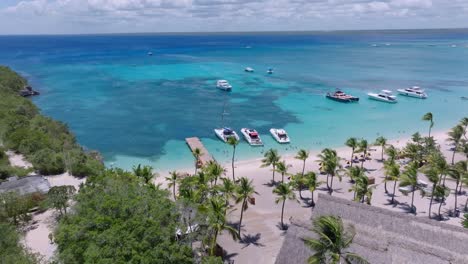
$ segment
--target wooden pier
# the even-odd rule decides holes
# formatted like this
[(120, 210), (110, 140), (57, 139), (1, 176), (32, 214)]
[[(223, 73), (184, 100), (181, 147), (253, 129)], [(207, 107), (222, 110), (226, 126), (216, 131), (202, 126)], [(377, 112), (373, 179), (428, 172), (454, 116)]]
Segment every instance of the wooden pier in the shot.
[(206, 164), (210, 162), (210, 161), (214, 161), (213, 157), (209, 154), (208, 150), (206, 149), (201, 141), (198, 137), (193, 137), (189, 138), (186, 138), (185, 140), (192, 153), (198, 148), (201, 152), (201, 156), (199, 158), (200, 164), (201, 166)]

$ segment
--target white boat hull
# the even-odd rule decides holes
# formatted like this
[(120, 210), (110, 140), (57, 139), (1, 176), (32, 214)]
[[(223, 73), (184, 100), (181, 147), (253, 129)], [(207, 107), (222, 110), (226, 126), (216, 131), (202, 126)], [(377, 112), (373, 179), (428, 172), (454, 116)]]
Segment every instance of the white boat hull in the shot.
[(372, 99), (378, 101), (389, 103), (397, 103), (397, 102), (396, 98), (395, 100), (389, 100), (385, 98), (378, 96), (378, 94), (370, 93), (368, 95), (370, 99)]
[(416, 98), (422, 99), (426, 99), (427, 97), (427, 95), (425, 94), (418, 94), (410, 92), (400, 89), (397, 90), (400, 95)]
[(221, 128), (219, 129), (214, 129), (214, 131), (217, 137), (225, 143), (227, 143), (229, 137), (234, 137), (238, 140), (240, 139), (237, 133), (234, 130), (232, 134), (228, 136), (224, 135), (223, 131), (225, 131)]
[(232, 87), (221, 86), (217, 86), (218, 89), (225, 91), (231, 91), (232, 89)]
[(249, 145), (254, 146), (263, 146), (263, 143), (259, 135), (257, 140), (252, 139), (249, 135), (248, 130), (247, 128), (243, 128), (242, 127), (241, 132), (244, 138), (249, 144)]
[(281, 144), (285, 144), (290, 143), (290, 139), (288, 135), (286, 138), (280, 138), (277, 133), (277, 129), (273, 128), (271, 130), (270, 128), (270, 133), (277, 142)]

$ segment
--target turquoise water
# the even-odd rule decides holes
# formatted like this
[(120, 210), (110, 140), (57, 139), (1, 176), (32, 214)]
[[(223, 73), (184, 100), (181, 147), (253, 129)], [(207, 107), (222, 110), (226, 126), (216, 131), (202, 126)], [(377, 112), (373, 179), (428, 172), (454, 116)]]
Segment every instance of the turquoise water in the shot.
[[(183, 140), (187, 137), (199, 136), (210, 152), (220, 161), (228, 161), (232, 150), (214, 137), (213, 128), (220, 126), (224, 102), (229, 113), (224, 122), (238, 131), (243, 127), (253, 127), (259, 131), (266, 147), (253, 148), (243, 142), (238, 146), (239, 159), (260, 157), (265, 150), (274, 147), (284, 152), (292, 152), (299, 148), (317, 149), (340, 146), (349, 136), (364, 137), (371, 141), (381, 135), (390, 138), (410, 135), (416, 131), (426, 132), (427, 124), (421, 121), (421, 116), (429, 110), (435, 114), (436, 130), (447, 129), (468, 113), (468, 101), (461, 100), (460, 96), (468, 96), (468, 31), (445, 31), (300, 33), (252, 34), (59, 36), (34, 36), (0, 37), (0, 63), (9, 65), (26, 76), (42, 95), (33, 99), (45, 113), (68, 124), (82, 145), (102, 152), (108, 165), (128, 168), (138, 163), (150, 164), (162, 170), (193, 166), (192, 157)], [(417, 84), (426, 89), (430, 97), (426, 100), (401, 97), (396, 105), (367, 100), (367, 92), (385, 89), (393, 90)], [(362, 99), (356, 104), (343, 104), (325, 99), (324, 94), (338, 87)], [(289, 133), (293, 143), (286, 146), (277, 145), (268, 133), (270, 127), (284, 127)], [(235, 87), (231, 94), (215, 89), (216, 79), (226, 79)], [(242, 70), (249, 65), (257, 71), (247, 74)], [(274, 75), (268, 75), (265, 71), (270, 67), (274, 68)], [(147, 51), (152, 51), (155, 55), (147, 56)]]

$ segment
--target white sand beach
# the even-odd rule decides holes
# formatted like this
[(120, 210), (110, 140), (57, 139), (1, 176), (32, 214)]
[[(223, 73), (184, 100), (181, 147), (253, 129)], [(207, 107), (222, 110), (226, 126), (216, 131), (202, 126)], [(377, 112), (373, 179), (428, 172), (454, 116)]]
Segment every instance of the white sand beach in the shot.
[[(274, 263), (283, 241), (285, 231), (279, 229), (281, 209), (281, 204), (275, 204), (275, 197), (272, 192), (273, 188), (269, 184), (272, 178), (271, 168), (261, 168), (261, 158), (236, 162), (236, 177), (247, 177), (253, 180), (256, 191), (260, 194), (256, 195), (256, 204), (252, 206), (244, 213), (242, 232), (243, 242), (235, 242), (228, 234), (224, 234), (219, 238), (219, 243), (226, 251), (234, 263)], [(373, 193), (372, 200), (372, 205), (407, 214), (411, 200), (411, 196), (405, 196), (397, 190), (396, 199), (398, 206), (389, 205), (390, 195), (385, 195), (383, 180), (384, 176), (383, 165), (380, 160), (381, 148), (373, 145), (371, 153), (373, 160), (365, 162), (364, 166), (368, 171), (368, 176), (376, 178), (376, 188)], [(297, 191), (297, 201), (286, 201), (284, 220), (287, 224), (290, 218), (306, 220), (311, 217), (312, 208), (305, 201), (300, 201)], [(348, 178), (344, 177), (341, 183), (335, 178), (333, 195), (352, 200), (353, 194), (349, 190), (351, 186)], [(422, 197), (417, 191), (414, 203), (417, 209), (417, 217), (428, 217), (429, 197)], [(306, 171), (318, 172), (319, 166), (316, 160), (320, 150), (310, 150), (310, 157), (306, 163)], [(299, 173), (302, 169), (302, 161), (295, 159), (293, 155), (283, 155), (284, 160), (291, 165), (290, 173)], [(439, 132), (432, 135), (440, 145), (447, 158), (452, 156), (446, 145), (447, 132)], [(240, 209), (237, 205), (235, 210), (229, 212), (229, 219), (232, 224), (238, 223), (240, 215)], [(352, 150), (346, 147), (336, 148), (339, 156), (345, 159), (350, 157)], [(454, 204), (453, 190), (451, 195), (447, 198), (446, 204), (442, 206), (442, 212), (452, 209)], [(403, 147), (409, 139), (398, 139), (396, 140), (389, 140), (388, 144), (392, 144), (396, 147)], [(460, 225), (461, 218), (449, 218), (445, 223), (455, 225)], [(166, 187), (168, 184), (163, 182), (166, 174), (162, 173), (156, 181)], [(314, 195), (316, 203), (318, 192), (327, 193), (324, 183)], [(459, 206), (464, 204), (466, 197), (466, 193), (458, 198)], [(227, 170), (226, 176), (231, 178), (230, 164), (224, 164)], [(303, 191), (303, 198), (310, 199), (310, 191)], [(454, 188), (454, 183), (448, 179), (447, 184), (450, 188)], [(439, 204), (434, 202), (433, 213), (437, 211)], [(326, 175), (320, 175), (318, 180), (325, 181)], [(428, 182), (423, 175), (419, 173), (419, 179)], [(193, 169), (187, 169), (180, 172), (193, 173)], [(393, 183), (389, 183), (388, 188), (391, 194)], [(276, 177), (277, 182), (281, 177), (277, 172)], [(457, 153), (456, 160), (462, 159)]]

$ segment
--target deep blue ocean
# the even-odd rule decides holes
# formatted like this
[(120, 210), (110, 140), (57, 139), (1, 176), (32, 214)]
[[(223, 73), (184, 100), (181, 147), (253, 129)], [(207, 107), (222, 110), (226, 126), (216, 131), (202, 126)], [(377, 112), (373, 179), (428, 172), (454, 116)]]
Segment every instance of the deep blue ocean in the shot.
[[(243, 141), (239, 146), (238, 160), (259, 157), (266, 148), (276, 148), (283, 152), (292, 152), (299, 148), (317, 149), (340, 146), (350, 136), (363, 137), (373, 141), (379, 134), (391, 138), (407, 136), (417, 131), (427, 132), (427, 123), (421, 121), (421, 116), (430, 110), (435, 116), (435, 130), (446, 130), (468, 113), (468, 101), (460, 99), (468, 94), (468, 30), (422, 30), (418, 31), (363, 31), (341, 32), (277, 33), (91, 35), (49, 36), (0, 36), (0, 64), (8, 65), (25, 76), (41, 95), (32, 99), (45, 114), (67, 123), (84, 147), (101, 151), (108, 164), (128, 168), (137, 163), (150, 164), (163, 170), (180, 167), (189, 167), (193, 164), (191, 155), (184, 142), (185, 137), (199, 136), (217, 160), (226, 161), (229, 157), (231, 149), (215, 138), (213, 128), (221, 126), (221, 114), (226, 104), (225, 124), (239, 131), (243, 127), (253, 127), (259, 131), (265, 143), (264, 148), (251, 148)], [(426, 101), (398, 96), (399, 102), (393, 105), (367, 100), (367, 92), (387, 89), (394, 90), (419, 84), (430, 96)], [(325, 99), (324, 93), (340, 88), (361, 98), (358, 104), (343, 104)], [(267, 132), (272, 127), (286, 128), (293, 142), (286, 146), (277, 145)], [(233, 86), (233, 92), (225, 93), (215, 88), (216, 79), (227, 79)], [(246, 66), (254, 68), (254, 73), (243, 72)], [(274, 68), (274, 75), (266, 74), (268, 68)]]

